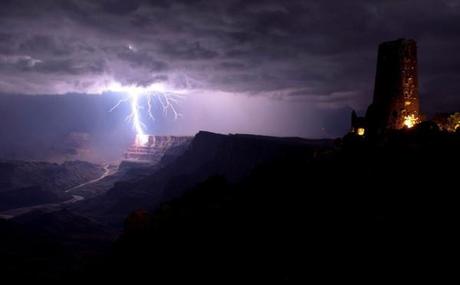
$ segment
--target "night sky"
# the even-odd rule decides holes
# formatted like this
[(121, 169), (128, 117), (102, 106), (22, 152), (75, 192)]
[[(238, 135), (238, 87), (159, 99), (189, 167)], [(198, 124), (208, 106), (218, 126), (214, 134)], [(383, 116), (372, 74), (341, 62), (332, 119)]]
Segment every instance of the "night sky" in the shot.
[(264, 1), (141, 0), (70, 1), (46, 0), (1, 0), (0, 5), (0, 94), (64, 94), (68, 93), (103, 94), (110, 82), (145, 86), (155, 82), (164, 82), (174, 87), (186, 88), (189, 94), (179, 108), (184, 116), (163, 126), (162, 133), (191, 134), (201, 129), (222, 132), (239, 132), (317, 137), (341, 136), (349, 125), (349, 112), (353, 108), (362, 112), (371, 101), (374, 82), (378, 43), (401, 38), (417, 39), (419, 54), (420, 91), (422, 110), (426, 113), (460, 110), (460, 0), (378, 1), (374, 0), (334, 1)]

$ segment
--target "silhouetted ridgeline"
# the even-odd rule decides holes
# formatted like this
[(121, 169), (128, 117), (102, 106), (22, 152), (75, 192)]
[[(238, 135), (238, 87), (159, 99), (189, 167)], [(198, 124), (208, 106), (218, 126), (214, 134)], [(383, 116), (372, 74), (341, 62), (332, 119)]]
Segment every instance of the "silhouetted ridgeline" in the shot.
[(223, 135), (206, 132), (199, 132), (194, 138), (185, 152), (173, 162), (167, 157), (167, 163), (158, 170), (151, 170), (152, 174), (136, 181), (119, 182), (106, 194), (79, 204), (75, 210), (84, 215), (88, 215), (97, 220), (116, 226), (120, 226), (125, 218), (132, 210), (137, 208), (156, 209), (160, 204), (173, 198), (181, 196), (184, 192), (211, 176), (222, 175), (230, 181), (235, 182), (248, 175), (257, 166), (284, 157), (300, 157), (307, 160), (312, 160), (315, 152), (321, 149), (328, 148), (332, 145), (333, 141), (329, 140), (318, 141), (295, 138), (280, 138), (246, 135)]
[[(190, 187), (191, 191), (150, 214), (144, 211), (133, 213), (126, 221), (124, 234), (117, 244), (106, 273), (119, 280), (186, 281), (233, 282), (246, 281), (274, 281), (283, 282), (320, 279), (337, 281), (351, 278), (371, 283), (392, 281), (398, 276), (399, 280), (414, 280), (440, 269), (452, 268), (451, 262), (443, 258), (443, 253), (455, 252), (458, 235), (454, 226), (459, 218), (455, 180), (457, 170), (454, 166), (460, 159), (460, 134), (453, 135), (422, 127), (410, 132), (394, 132), (378, 145), (372, 145), (362, 142), (345, 140), (340, 148), (326, 148), (316, 151), (313, 159), (310, 145), (302, 148), (297, 144), (281, 155), (266, 161), (254, 169), (249, 176), (242, 179), (232, 179), (237, 172), (213, 171), (213, 176), (194, 186)], [(244, 141), (245, 137), (225, 137), (209, 135), (213, 145), (232, 145), (231, 150), (240, 149), (229, 141)], [(229, 162), (229, 169), (233, 170), (232, 161), (243, 160), (242, 167), (259, 156), (242, 157), (230, 150), (225, 157)], [(192, 145), (193, 151), (205, 157), (206, 150)], [(244, 149), (256, 142), (252, 141), (239, 145)], [(270, 140), (261, 139), (270, 149)], [(218, 163), (212, 167), (208, 163), (209, 169), (218, 169)], [(437, 275), (436, 280), (443, 278)]]
[[(102, 258), (84, 258), (70, 262), (73, 266), (67, 271), (54, 271), (69, 282), (79, 284), (88, 280), (95, 282), (152, 282), (196, 281), (216, 283), (254, 281), (288, 282), (321, 280), (328, 281), (360, 280), (369, 283), (414, 280), (421, 276), (426, 280), (426, 274), (454, 266), (443, 254), (456, 256), (458, 236), (455, 225), (459, 219), (455, 181), (460, 153), (460, 134), (447, 134), (423, 125), (411, 131), (395, 131), (378, 143), (370, 143), (358, 137), (349, 136), (337, 141), (314, 141), (239, 135), (226, 136), (203, 132), (198, 134), (184, 153), (174, 161), (135, 181), (120, 183), (105, 195), (88, 201), (73, 209), (82, 215), (86, 211), (96, 220), (88, 224), (88, 229), (93, 229), (96, 221), (116, 224), (124, 216), (124, 231), (109, 253)], [(436, 274), (437, 282), (447, 275)], [(54, 260), (51, 254), (47, 260)]]

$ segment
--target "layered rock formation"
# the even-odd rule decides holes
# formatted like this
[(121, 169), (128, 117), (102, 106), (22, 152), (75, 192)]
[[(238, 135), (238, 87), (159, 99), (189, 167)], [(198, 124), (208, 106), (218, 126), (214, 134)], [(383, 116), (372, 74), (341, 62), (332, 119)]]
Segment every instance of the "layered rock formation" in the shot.
[(147, 143), (143, 145), (135, 144), (128, 148), (127, 152), (123, 155), (125, 159), (131, 161), (136, 161), (145, 162), (153, 164), (157, 163), (161, 160), (168, 150), (175, 148), (188, 143), (191, 139), (191, 137), (183, 136), (149, 136)]

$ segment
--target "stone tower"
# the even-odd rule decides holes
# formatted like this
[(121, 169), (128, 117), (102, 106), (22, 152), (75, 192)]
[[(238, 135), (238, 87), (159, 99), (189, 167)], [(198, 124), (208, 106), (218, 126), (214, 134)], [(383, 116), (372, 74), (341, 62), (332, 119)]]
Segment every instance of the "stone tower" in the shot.
[(417, 46), (414, 40), (399, 39), (395, 41), (385, 42), (379, 45), (377, 68), (373, 101), (366, 114), (366, 119), (369, 128), (372, 132), (381, 133), (387, 129), (395, 129), (410, 128), (421, 121), (421, 117), (419, 103), (417, 65)]

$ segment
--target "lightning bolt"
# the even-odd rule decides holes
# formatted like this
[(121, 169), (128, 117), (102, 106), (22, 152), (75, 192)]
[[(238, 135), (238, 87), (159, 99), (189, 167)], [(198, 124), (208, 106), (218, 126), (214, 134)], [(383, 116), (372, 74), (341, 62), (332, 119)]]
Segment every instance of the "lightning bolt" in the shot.
[(136, 132), (136, 136), (137, 144), (144, 145), (148, 140), (148, 136), (146, 135), (144, 130), (145, 126), (142, 122), (140, 118), (140, 113), (139, 113), (141, 106), (140, 108), (139, 101), (139, 96), (138, 94), (134, 94), (130, 97), (131, 99), (131, 115), (133, 126)]
[[(113, 82), (107, 89), (113, 92), (124, 93), (129, 97), (119, 100), (109, 111), (111, 112), (118, 108), (121, 104), (128, 102), (130, 103), (131, 110), (126, 119), (131, 122), (133, 128), (136, 133), (136, 137), (135, 144), (141, 146), (146, 145), (149, 137), (145, 130), (146, 125), (142, 121), (141, 111), (145, 109), (148, 115), (151, 120), (155, 120), (153, 109), (154, 101), (156, 98), (162, 109), (163, 115), (167, 116), (170, 111), (176, 120), (182, 115), (177, 111), (176, 107), (180, 100), (184, 95), (183, 90), (173, 90), (163, 83), (154, 83), (148, 86), (128, 85), (122, 85), (119, 83)], [(147, 104), (146, 108), (141, 104), (140, 99), (143, 95), (146, 97)]]

